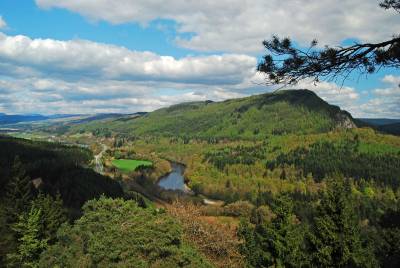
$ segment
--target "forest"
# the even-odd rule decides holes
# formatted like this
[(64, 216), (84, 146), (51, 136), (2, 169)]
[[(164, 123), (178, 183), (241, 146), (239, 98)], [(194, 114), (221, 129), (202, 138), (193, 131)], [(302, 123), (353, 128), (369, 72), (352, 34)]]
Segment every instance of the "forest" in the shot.
[[(110, 267), (125, 267), (131, 265), (139, 267), (397, 267), (400, 263), (400, 206), (399, 168), (400, 158), (400, 141), (398, 137), (385, 135), (367, 127), (322, 133), (299, 135), (275, 135), (261, 141), (251, 140), (200, 139), (191, 137), (157, 137), (123, 134), (107, 137), (93, 135), (94, 146), (73, 145), (75, 138), (71, 135), (66, 143), (27, 140), (5, 136), (1, 137), (2, 198), (0, 214), (2, 241), (0, 245), (1, 263), (8, 267)], [(155, 183), (168, 169), (168, 160), (185, 164), (185, 180), (193, 195), (184, 195), (157, 189)], [(112, 166), (113, 160), (121, 157), (152, 161), (154, 165), (144, 169), (123, 172)], [(103, 157), (106, 172), (103, 176), (93, 171), (93, 155), (100, 141), (108, 146)], [(218, 204), (210, 205), (204, 204), (204, 198), (211, 198)]]
[[(153, 155), (186, 164), (185, 176), (189, 186), (195, 193), (190, 211), (198, 211), (200, 216), (218, 223), (220, 231), (231, 228), (236, 229), (236, 246), (244, 263), (242, 267), (397, 267), (399, 263), (399, 242), (400, 220), (399, 199), (400, 195), (399, 180), (400, 141), (398, 137), (382, 134), (370, 128), (357, 128), (310, 135), (288, 135), (272, 136), (263, 141), (235, 140), (231, 141), (190, 138), (154, 138), (132, 139), (117, 150), (132, 148), (139, 155)], [(225, 201), (222, 206), (203, 206), (198, 202), (203, 196)], [(229, 251), (229, 259), (233, 259), (237, 252)], [(191, 238), (196, 243), (202, 244), (199, 238)], [(235, 258), (235, 263), (241, 262)], [(225, 240), (224, 245), (230, 244)]]
[[(1, 225), (0, 264), (6, 267), (260, 267), (398, 267), (400, 263), (400, 138), (382, 133), (368, 126), (355, 127), (359, 123), (337, 107), (329, 105), (308, 91), (269, 94), (219, 103), (212, 102), (181, 104), (128, 120), (120, 120), (114, 117), (63, 126), (63, 133), (42, 132), (39, 128), (33, 140), (0, 135), (1, 195), (0, 218)], [(184, 192), (161, 189), (157, 182), (170, 172), (172, 162), (183, 164), (184, 168), (183, 178), (188, 191)], [(274, 118), (284, 116), (278, 112), (290, 112), (296, 119), (296, 114), (306, 112), (307, 121), (287, 119), (284, 123), (259, 122), (258, 117), (267, 112)], [(224, 111), (224, 119), (218, 123), (206, 120), (215, 109)], [(194, 133), (188, 126), (193, 117), (200, 120)], [(103, 164), (103, 171), (95, 172), (95, 165)], [(337, 121), (337, 114), (348, 117), (345, 121)], [(137, 163), (149, 163), (146, 167), (135, 168)], [(117, 163), (130, 164), (127, 169)], [(215, 124), (215, 128), (209, 128), (208, 124)]]
[(266, 164), (269, 169), (273, 169), (277, 167), (282, 167), (286, 165), (293, 165), (305, 174), (311, 173), (314, 178), (319, 181), (326, 177), (336, 174), (341, 174), (347, 177), (358, 179), (374, 180), (377, 184), (386, 185), (398, 190), (400, 183), (398, 175), (400, 173), (400, 153), (395, 153), (373, 154), (370, 153), (358, 152), (359, 142), (356, 135), (352, 142), (347, 141), (343, 144), (337, 144), (330, 142), (320, 142), (312, 144), (307, 148), (301, 147), (286, 154), (281, 154), (273, 161)]
[(91, 166), (92, 153), (88, 149), (75, 146), (1, 136), (0, 141), (1, 174), (0, 237), (0, 267), (106, 267), (110, 265), (122, 267), (130, 266), (139, 267), (212, 267), (210, 263), (187, 242), (183, 238), (182, 228), (179, 223), (166, 213), (165, 210), (156, 208), (152, 203), (138, 193), (125, 191), (118, 182), (108, 177), (94, 172)]

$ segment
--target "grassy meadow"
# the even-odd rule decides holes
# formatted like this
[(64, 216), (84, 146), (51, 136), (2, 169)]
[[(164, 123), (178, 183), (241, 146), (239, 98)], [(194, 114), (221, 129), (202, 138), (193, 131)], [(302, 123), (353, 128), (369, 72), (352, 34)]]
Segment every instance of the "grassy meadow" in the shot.
[(119, 159), (116, 159), (112, 161), (112, 164), (119, 169), (125, 172), (129, 172), (134, 171), (138, 168), (141, 167), (149, 167), (153, 165), (153, 163), (149, 161), (141, 160), (120, 159)]

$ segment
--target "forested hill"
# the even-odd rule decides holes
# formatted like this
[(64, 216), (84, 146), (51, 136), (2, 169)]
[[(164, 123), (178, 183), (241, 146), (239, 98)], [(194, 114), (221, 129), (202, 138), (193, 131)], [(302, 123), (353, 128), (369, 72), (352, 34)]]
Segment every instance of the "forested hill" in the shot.
[(92, 153), (87, 149), (54, 143), (25, 140), (0, 135), (0, 203), (5, 198), (8, 185), (19, 179), (26, 179), (32, 182), (39, 181), (38, 190), (44, 193), (55, 196), (59, 193), (64, 202), (65, 206), (72, 209), (80, 209), (83, 204), (88, 200), (99, 197), (103, 194), (112, 197), (123, 197), (122, 189), (118, 183), (105, 176), (98, 174), (88, 167), (86, 167), (92, 158)]
[(160, 109), (131, 120), (124, 120), (114, 119), (93, 121), (89, 123), (71, 126), (70, 131), (75, 132), (90, 131), (99, 135), (104, 132), (128, 133), (137, 136), (149, 135), (162, 136), (174, 136), (204, 138), (255, 139), (263, 139), (269, 135), (300, 134), (320, 133), (339, 128), (352, 128), (356, 126), (355, 121), (349, 113), (336, 106), (327, 103), (310, 90), (283, 90), (273, 93), (269, 93), (236, 99), (232, 99), (221, 102), (206, 101), (200, 102), (191, 102), (174, 105), (167, 108)]
[(210, 137), (231, 138), (258, 138), (262, 139), (269, 135), (279, 135), (292, 133), (299, 134), (304, 134), (324, 132), (339, 128), (350, 128), (355, 126), (352, 116), (338, 107), (328, 104), (313, 92), (308, 90), (285, 90), (274, 93), (270, 93), (238, 99), (233, 99), (220, 102), (213, 102), (209, 101), (186, 103), (176, 105), (156, 111), (136, 120), (132, 126), (133, 132), (138, 135), (148, 134), (175, 135), (206, 138)]

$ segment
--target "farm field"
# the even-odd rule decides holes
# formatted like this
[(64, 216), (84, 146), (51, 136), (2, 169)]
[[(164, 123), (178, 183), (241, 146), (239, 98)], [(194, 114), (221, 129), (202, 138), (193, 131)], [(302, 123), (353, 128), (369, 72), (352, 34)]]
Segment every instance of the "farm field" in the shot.
[(152, 166), (153, 164), (153, 163), (149, 161), (139, 160), (121, 159), (117, 159), (112, 161), (112, 164), (119, 169), (125, 172), (130, 172), (135, 170), (139, 167), (142, 166), (148, 167), (146, 166)]

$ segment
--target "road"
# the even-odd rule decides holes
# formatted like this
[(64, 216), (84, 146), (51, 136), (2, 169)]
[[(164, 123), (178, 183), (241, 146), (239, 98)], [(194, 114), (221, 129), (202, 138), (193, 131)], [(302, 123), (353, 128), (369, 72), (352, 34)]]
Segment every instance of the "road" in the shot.
[(105, 144), (101, 144), (102, 146), (102, 151), (98, 154), (94, 156), (95, 162), (95, 171), (98, 173), (103, 174), (104, 167), (103, 166), (102, 160), (101, 160), (103, 155), (108, 148)]

